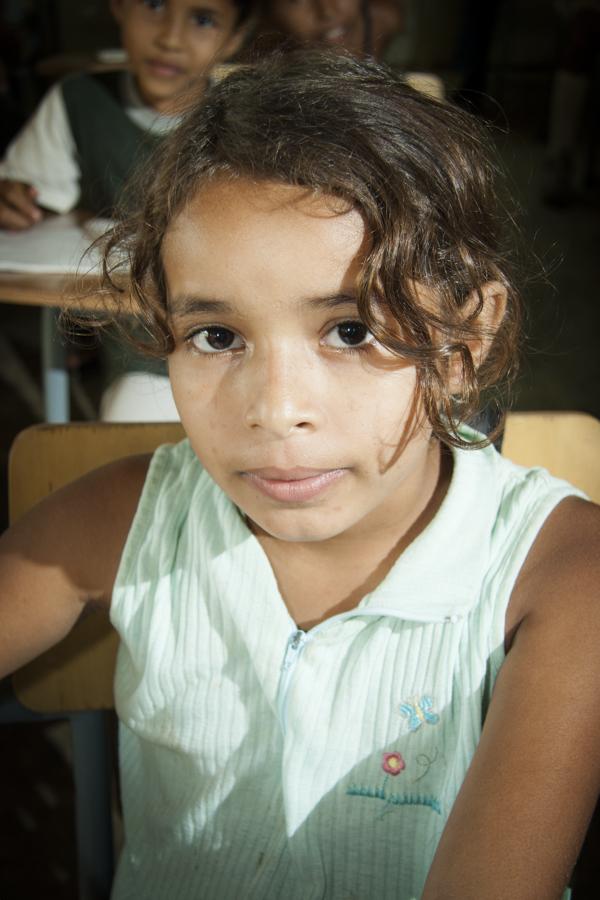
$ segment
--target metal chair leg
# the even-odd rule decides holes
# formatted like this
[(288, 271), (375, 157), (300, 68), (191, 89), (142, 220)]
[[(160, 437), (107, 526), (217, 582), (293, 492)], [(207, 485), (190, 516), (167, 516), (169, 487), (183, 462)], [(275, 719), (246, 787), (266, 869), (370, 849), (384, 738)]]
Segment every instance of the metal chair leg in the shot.
[(114, 870), (114, 855), (111, 798), (111, 766), (106, 713), (97, 711), (75, 713), (70, 717), (73, 737), (73, 768), (75, 787), (77, 848), (78, 863), (79, 900), (109, 900)]

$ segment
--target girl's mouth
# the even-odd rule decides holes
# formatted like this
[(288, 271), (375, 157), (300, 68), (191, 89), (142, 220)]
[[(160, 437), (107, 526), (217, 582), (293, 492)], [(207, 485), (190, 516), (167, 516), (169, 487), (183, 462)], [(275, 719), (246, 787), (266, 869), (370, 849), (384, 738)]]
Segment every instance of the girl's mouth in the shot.
[(247, 470), (241, 474), (262, 493), (272, 499), (282, 502), (304, 502), (315, 498), (326, 491), (330, 486), (344, 476), (348, 470), (343, 468), (326, 470), (297, 468), (288, 470), (270, 469)]
[(160, 60), (152, 59), (146, 61), (146, 65), (153, 75), (164, 78), (174, 78), (181, 77), (184, 73), (183, 69), (172, 64)]

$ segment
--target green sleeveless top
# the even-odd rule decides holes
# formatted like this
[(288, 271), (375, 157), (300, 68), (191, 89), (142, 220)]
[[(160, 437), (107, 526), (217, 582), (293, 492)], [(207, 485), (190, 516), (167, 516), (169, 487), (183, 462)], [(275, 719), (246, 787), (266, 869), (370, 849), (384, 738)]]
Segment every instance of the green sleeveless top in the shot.
[(62, 91), (69, 123), (77, 151), (81, 174), (81, 195), (79, 206), (95, 215), (110, 217), (121, 198), (123, 187), (136, 169), (145, 162), (157, 143), (157, 136), (139, 127), (126, 113), (121, 95), (121, 72), (96, 74), (76, 74), (65, 79), (62, 84)]
[(113, 891), (113, 900), (373, 900), (411, 900), (420, 896), (439, 839), (479, 741), (496, 676), (504, 658), (505, 614), (517, 573), (548, 514), (564, 497), (579, 492), (540, 469), (524, 470), (501, 457), (492, 447), (475, 451), (453, 450), (454, 468), (448, 492), (435, 518), (404, 552), (381, 584), (353, 609), (302, 632), (293, 621), (281, 597), (269, 560), (234, 505), (203, 469), (187, 441), (155, 452), (121, 562), (112, 599), (111, 618), (121, 638), (114, 691), (119, 719), (125, 842)]
[[(97, 74), (76, 74), (65, 79), (61, 86), (69, 123), (76, 148), (80, 174), (80, 207), (98, 216), (112, 217), (117, 208), (126, 208), (128, 204), (124, 189), (137, 169), (145, 164), (160, 139), (160, 135), (142, 128), (127, 114), (122, 94), (122, 71)], [(122, 373), (142, 371), (165, 375), (167, 371), (164, 361), (144, 356), (108, 331), (103, 334), (103, 361), (106, 383), (110, 383)]]

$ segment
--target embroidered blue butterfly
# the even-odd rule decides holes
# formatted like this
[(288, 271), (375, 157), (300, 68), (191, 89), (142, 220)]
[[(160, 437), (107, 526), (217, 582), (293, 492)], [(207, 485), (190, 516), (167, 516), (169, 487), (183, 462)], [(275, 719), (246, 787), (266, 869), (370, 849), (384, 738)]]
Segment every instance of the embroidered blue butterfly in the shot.
[(438, 724), (439, 719), (439, 715), (432, 711), (433, 705), (433, 700), (431, 696), (427, 695), (423, 695), (420, 699), (412, 702), (402, 702), (399, 707), (400, 714), (408, 720), (408, 727), (411, 732), (415, 732), (425, 723), (432, 725)]

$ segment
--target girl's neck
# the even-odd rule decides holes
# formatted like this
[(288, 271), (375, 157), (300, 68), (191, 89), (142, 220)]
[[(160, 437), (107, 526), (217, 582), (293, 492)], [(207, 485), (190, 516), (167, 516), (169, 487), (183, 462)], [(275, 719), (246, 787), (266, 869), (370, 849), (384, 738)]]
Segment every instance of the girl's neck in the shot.
[(196, 81), (191, 85), (188, 92), (180, 93), (173, 97), (157, 98), (149, 97), (143, 90), (137, 79), (133, 75), (133, 82), (135, 87), (135, 91), (140, 99), (141, 103), (148, 109), (153, 111), (158, 115), (168, 117), (176, 117), (181, 116), (190, 102), (198, 102), (205, 92), (208, 82), (208, 78)]
[[(251, 526), (270, 561), (283, 599), (292, 617), (299, 627), (309, 628), (331, 616), (353, 609), (365, 595), (376, 589), (404, 551), (423, 531), (434, 518), (446, 494), (452, 474), (452, 454), (436, 442), (431, 451), (431, 462), (426, 471), (426, 478), (420, 482), (418, 496), (407, 498), (407, 515), (398, 514), (394, 521), (382, 523), (380, 528), (340, 535), (330, 540), (308, 543), (281, 541)], [(311, 587), (310, 592), (305, 589), (308, 583)]]

